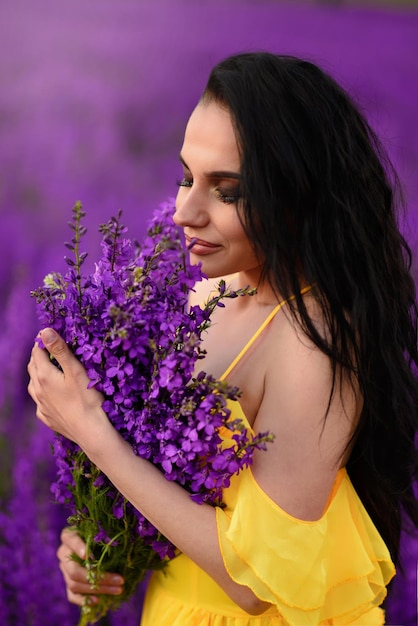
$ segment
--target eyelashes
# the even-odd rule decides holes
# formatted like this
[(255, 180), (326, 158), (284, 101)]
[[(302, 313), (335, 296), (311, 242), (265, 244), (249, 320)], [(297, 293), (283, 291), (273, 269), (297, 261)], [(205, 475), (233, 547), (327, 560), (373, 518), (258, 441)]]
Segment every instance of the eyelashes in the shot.
[(193, 181), (184, 178), (176, 181), (176, 185), (179, 187), (184, 187), (188, 188), (192, 187), (193, 183)]
[(215, 193), (219, 200), (225, 204), (236, 204), (238, 201), (240, 197), (238, 193), (234, 194), (231, 194), (231, 192), (223, 193), (218, 187), (215, 191)]
[[(236, 204), (239, 200), (241, 196), (238, 189), (233, 191), (231, 190), (223, 189), (220, 187), (214, 187), (214, 193), (218, 200), (225, 204)], [(176, 181), (177, 186), (180, 187), (191, 188), (193, 185), (193, 180), (185, 178)]]

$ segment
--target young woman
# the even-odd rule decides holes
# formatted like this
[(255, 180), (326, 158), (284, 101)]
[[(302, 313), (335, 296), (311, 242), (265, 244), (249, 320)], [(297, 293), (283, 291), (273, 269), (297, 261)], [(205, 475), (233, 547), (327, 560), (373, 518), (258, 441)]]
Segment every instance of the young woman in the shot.
[[(167, 482), (152, 464), (135, 456), (101, 411), (101, 395), (88, 387), (86, 373), (58, 335), (49, 329), (42, 330), (42, 341), (62, 366), (62, 372), (52, 366), (46, 353), (35, 345), (29, 366), (29, 391), (37, 406), (37, 416), (48, 426), (76, 442), (119, 489), (182, 553), (169, 564), (166, 574), (154, 573), (148, 588), (142, 620), (143, 626), (214, 626), (348, 624), (384, 624), (382, 605), (397, 560), (402, 511), (418, 526), (417, 503), (412, 489), (418, 465), (414, 439), (418, 421), (417, 342), (417, 309), (414, 284), (409, 272), (410, 251), (398, 229), (395, 212), (396, 179), (375, 135), (348, 96), (328, 75), (307, 61), (264, 53), (247, 53), (228, 58), (213, 69), (206, 88), (187, 125), (180, 159), (184, 171), (177, 199), (175, 221), (183, 227), (186, 241), (196, 240), (190, 252), (211, 280), (225, 275), (234, 286), (257, 286), (257, 296), (232, 300), (216, 314), (205, 338), (205, 370), (241, 388), (242, 398), (231, 406), (232, 414), (246, 420), (249, 429), (274, 432), (276, 442), (255, 456), (253, 467), (236, 476), (224, 494), (225, 510), (195, 504), (179, 485)], [(95, 601), (83, 569), (68, 559), (72, 551), (84, 552), (84, 544), (74, 533), (65, 530), (58, 553), (70, 600), (81, 605), (87, 593)], [(102, 582), (98, 593), (120, 593), (122, 580), (109, 574)], [(213, 288), (210, 279), (205, 293), (194, 294), (202, 302)]]

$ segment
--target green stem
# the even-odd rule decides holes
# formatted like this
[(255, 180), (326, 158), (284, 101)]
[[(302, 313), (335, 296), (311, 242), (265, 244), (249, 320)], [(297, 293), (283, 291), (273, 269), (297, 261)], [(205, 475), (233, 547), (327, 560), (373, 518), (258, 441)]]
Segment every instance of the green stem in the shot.
[(73, 210), (75, 219), (74, 253), (75, 255), (75, 269), (77, 274), (76, 281), (78, 296), (78, 302), (80, 313), (82, 313), (82, 297), (81, 274), (81, 267), (82, 261), (80, 253), (80, 244), (81, 238), (83, 233), (81, 223), (82, 218), (85, 214), (82, 210), (82, 206), (80, 202), (76, 202)]

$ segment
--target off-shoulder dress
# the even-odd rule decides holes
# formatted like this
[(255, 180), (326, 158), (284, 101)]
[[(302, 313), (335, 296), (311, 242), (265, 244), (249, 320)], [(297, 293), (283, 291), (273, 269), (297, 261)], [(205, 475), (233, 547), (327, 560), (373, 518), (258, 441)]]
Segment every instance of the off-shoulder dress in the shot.
[[(258, 485), (250, 467), (232, 478), (229, 488), (224, 491), (225, 508), (215, 509), (219, 543), (225, 567), (234, 581), (250, 588), (256, 596), (273, 606), (259, 616), (250, 615), (237, 606), (208, 575), (183, 553), (175, 557), (163, 571), (152, 573), (146, 595), (140, 626), (337, 626), (344, 625), (379, 626), (384, 625), (384, 612), (380, 607), (386, 595), (386, 586), (396, 572), (386, 546), (354, 489), (346, 469), (339, 469), (323, 515), (317, 521), (304, 521), (291, 516), (277, 505)], [(225, 379), (247, 352), (282, 306), (283, 302), (274, 309), (221, 378)], [(252, 430), (237, 400), (229, 404), (232, 419), (240, 418)], [(227, 445), (232, 433), (225, 428), (222, 434)]]

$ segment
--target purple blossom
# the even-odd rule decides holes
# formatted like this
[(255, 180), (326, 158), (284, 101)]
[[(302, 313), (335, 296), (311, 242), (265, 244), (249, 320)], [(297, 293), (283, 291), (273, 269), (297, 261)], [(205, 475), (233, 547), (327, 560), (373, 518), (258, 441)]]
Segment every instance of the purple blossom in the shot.
[[(67, 238), (63, 216), (68, 199), (79, 193), (90, 207), (88, 221), (93, 225), (117, 206), (123, 206), (125, 219), (136, 235), (141, 237), (150, 207), (172, 192), (178, 171), (175, 163), (179, 145), (181, 120), (185, 120), (201, 90), (200, 80), (219, 58), (248, 45), (309, 56), (336, 72), (366, 109), (395, 159), (408, 195), (407, 234), (417, 252), (418, 195), (417, 158), (418, 65), (414, 61), (418, 52), (418, 13), (413, 3), (339, 3), (338, 7), (324, 2), (241, 2), (238, 28), (230, 30), (230, 17), (237, 12), (237, 3), (214, 0), (209, 3), (171, 2), (146, 3), (74, 0), (72, 13), (57, 9), (54, 0), (20, 3), (24, 9), (18, 12), (16, 0), (2, 0), (2, 68), (6, 88), (1, 91), (2, 126), (1, 249), (0, 283), (2, 296), (0, 342), (0, 367), (1, 429), (5, 444), (1, 451), (1, 483), (8, 489), (2, 500), (2, 510), (7, 510), (9, 488), (17, 499), (22, 492), (11, 471), (13, 464), (20, 465), (20, 457), (28, 456), (31, 443), (21, 436), (33, 430), (33, 407), (27, 410), (26, 363), (38, 326), (27, 293), (51, 267), (62, 267), (61, 241)], [(0, 625), (16, 626), (18, 613), (25, 626), (63, 626), (77, 622), (63, 617), (72, 607), (68, 605), (54, 554), (50, 561), (45, 551), (46, 543), (30, 537), (39, 519), (39, 525), (54, 524), (61, 508), (52, 505), (37, 519), (37, 507), (44, 504), (34, 490), (26, 493), (12, 519), (20, 531), (13, 538), (25, 537), (27, 552), (34, 555), (22, 561), (11, 544), (8, 554), (2, 553), (7, 585), (1, 582)], [(405, 572), (399, 573), (389, 593), (387, 623), (416, 626), (416, 564), (418, 545), (416, 538), (404, 536)], [(140, 602), (128, 616), (129, 602), (107, 620), (116, 626), (138, 626)], [(49, 477), (39, 473), (49, 449), (46, 443), (44, 449), (37, 448), (40, 458), (31, 455), (31, 475), (45, 476), (47, 492), (38, 483), (38, 493), (47, 501)], [(48, 600), (54, 596), (39, 623), (29, 621), (27, 607), (45, 606), (45, 593), (36, 586), (39, 579), (48, 580)], [(24, 575), (33, 593), (16, 596), (8, 575), (11, 569)], [(167, 42), (173, 42), (181, 29), (182, 44), (171, 46), (172, 54), (164, 54)], [(98, 240), (95, 227), (88, 232), (90, 250)], [(181, 27), (185, 9), (191, 28)], [(147, 77), (146, 83), (130, 79), (139, 75)], [(54, 594), (54, 584), (59, 585), (61, 595)], [(51, 543), (59, 536), (59, 524)], [(16, 609), (12, 615), (6, 616), (13, 605)], [(0, 532), (4, 538), (2, 518)]]
[[(66, 246), (75, 256), (66, 258), (68, 268), (65, 274), (52, 273), (47, 276), (42, 287), (33, 292), (37, 302), (38, 318), (60, 333), (86, 368), (90, 381), (105, 397), (103, 408), (114, 426), (138, 455), (153, 462), (169, 481), (176, 481), (187, 489), (195, 502), (222, 505), (222, 492), (232, 477), (251, 462), (253, 451), (272, 438), (267, 434), (252, 437), (240, 422), (229, 423), (230, 412), (226, 401), (238, 398), (238, 390), (201, 372), (194, 376), (195, 364), (205, 355), (200, 346), (202, 333), (209, 326), (211, 313), (225, 298), (254, 293), (249, 288), (234, 292), (221, 280), (217, 294), (203, 307), (188, 307), (188, 297), (196, 282), (204, 278), (200, 266), (191, 266), (179, 232), (172, 219), (173, 205), (170, 201), (155, 211), (142, 246), (127, 239), (119, 215), (100, 227), (102, 238), (102, 254), (92, 275), (82, 272), (86, 254), (80, 251), (80, 243), (85, 230), (81, 223), (85, 215), (79, 203), (74, 207), (70, 227), (74, 235)], [(82, 620), (95, 619), (128, 598), (148, 569), (161, 568), (175, 553), (175, 547), (118, 492), (76, 445), (57, 435), (53, 447), (57, 470), (56, 479), (51, 488), (56, 501), (67, 504), (71, 514), (69, 520), (90, 547), (91, 553), (84, 562), (93, 585), (103, 571), (118, 571), (125, 577), (124, 594), (84, 611)], [(225, 426), (232, 429), (230, 449), (224, 447), (218, 431)]]

